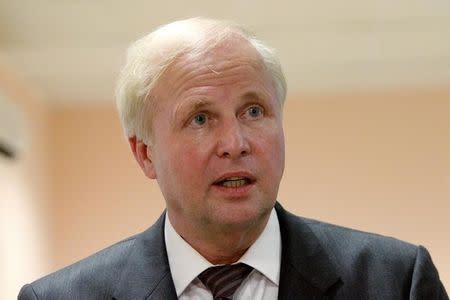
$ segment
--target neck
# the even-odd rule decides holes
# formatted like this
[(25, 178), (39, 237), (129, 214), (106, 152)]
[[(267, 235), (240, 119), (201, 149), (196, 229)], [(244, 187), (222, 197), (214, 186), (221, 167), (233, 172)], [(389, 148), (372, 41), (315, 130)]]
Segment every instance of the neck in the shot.
[(218, 264), (230, 264), (238, 261), (247, 250), (256, 240), (260, 235), (264, 229), (270, 216), (270, 212), (266, 215), (261, 217), (261, 219), (250, 224), (246, 224), (231, 226), (207, 224), (203, 224), (195, 226), (191, 226), (178, 221), (177, 218), (171, 218), (169, 212), (169, 218), (172, 225), (176, 232), (192, 247), (211, 263), (215, 265)]

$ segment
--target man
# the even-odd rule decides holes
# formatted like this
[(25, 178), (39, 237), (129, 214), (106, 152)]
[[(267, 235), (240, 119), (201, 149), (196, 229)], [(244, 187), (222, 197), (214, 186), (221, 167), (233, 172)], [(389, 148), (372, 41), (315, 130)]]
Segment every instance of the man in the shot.
[(237, 25), (215, 20), (196, 18), (171, 23), (160, 28), (138, 41), (130, 48), (126, 65), (121, 75), (117, 92), (119, 113), (134, 156), (146, 176), (157, 181), (166, 201), (167, 210), (153, 226), (146, 231), (112, 246), (84, 260), (23, 287), (18, 299), (233, 299), (358, 299), (449, 299), (428, 253), (424, 248), (393, 239), (343, 228), (295, 216), (285, 211), (276, 201), (279, 185), (284, 169), (284, 137), (282, 123), (282, 109), (286, 91), (286, 85), (280, 65), (270, 49)]

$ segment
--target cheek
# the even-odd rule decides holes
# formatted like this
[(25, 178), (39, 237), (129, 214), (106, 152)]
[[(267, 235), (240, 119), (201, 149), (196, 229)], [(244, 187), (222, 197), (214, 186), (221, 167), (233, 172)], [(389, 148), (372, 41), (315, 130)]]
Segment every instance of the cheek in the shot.
[(185, 180), (190, 182), (194, 185), (197, 185), (197, 181), (202, 178), (204, 178), (205, 172), (207, 168), (209, 159), (208, 151), (206, 147), (190, 142), (181, 143), (175, 152), (171, 153), (171, 157), (176, 158), (172, 163), (173, 168), (176, 172), (175, 176), (180, 177), (184, 177), (179, 179)]
[(264, 171), (274, 177), (281, 177), (284, 171), (285, 155), (284, 135), (282, 129), (266, 130), (265, 135), (261, 136), (263, 142), (260, 143), (259, 150), (260, 156), (264, 158), (266, 168), (269, 168)]
[(277, 134), (276, 139), (276, 143), (277, 147), (274, 147), (276, 152), (277, 152), (276, 154), (283, 166), (284, 169), (285, 155), (285, 144), (284, 133), (282, 129), (281, 129), (279, 134)]

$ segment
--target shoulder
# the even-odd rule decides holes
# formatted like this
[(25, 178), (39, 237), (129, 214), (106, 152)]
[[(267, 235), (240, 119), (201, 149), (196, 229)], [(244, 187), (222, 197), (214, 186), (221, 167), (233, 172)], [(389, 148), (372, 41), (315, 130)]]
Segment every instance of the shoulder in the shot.
[(400, 258), (414, 262), (416, 256), (419, 250), (419, 246), (400, 240), (396, 238), (387, 236), (358, 230), (310, 219), (303, 218), (303, 221), (317, 237), (325, 247), (333, 249), (334, 257), (339, 255), (342, 257), (357, 253), (363, 257), (370, 254), (376, 258), (384, 260), (389, 260), (389, 258)]
[(341, 272), (343, 280), (351, 286), (363, 286), (368, 293), (383, 295), (384, 300), (388, 298), (388, 293), (402, 293), (418, 299), (449, 299), (440, 280), (438, 272), (427, 249), (420, 245), (416, 245), (390, 237), (347, 228), (309, 219), (304, 219), (307, 224), (325, 247), (328, 254)]
[(128, 259), (132, 252), (137, 236), (133, 236), (117, 243), (94, 254), (84, 259), (35, 281), (31, 284), (24, 286), (19, 295), (19, 299), (35, 299), (38, 294), (40, 299), (58, 299), (83, 298), (87, 299), (98, 298), (104, 298), (107, 293), (113, 289), (112, 285), (118, 273), (127, 263)]
[(283, 210), (281, 214), (280, 225), (286, 227), (285, 229), (290, 237), (300, 238), (304, 237), (317, 239), (318, 243), (334, 258), (343, 260), (347, 262), (346, 258), (351, 259), (356, 259), (356, 255), (364, 256), (371, 255), (381, 259), (385, 256), (410, 260), (414, 260), (420, 247), (416, 245), (391, 237), (345, 227), (295, 215)]
[(402, 274), (412, 274), (417, 259), (420, 253), (424, 252), (428, 253), (425, 248), (391, 237), (382, 235), (353, 229), (316, 220), (290, 215), (289, 217), (291, 224), (297, 224), (294, 226), (303, 226), (318, 240), (318, 243), (327, 255), (344, 276), (355, 278), (362, 275), (382, 277), (383, 275), (396, 276)]
[(20, 292), (18, 299), (22, 300), (31, 299), (110, 299), (112, 295), (131, 295), (131, 298), (139, 298), (147, 293), (149, 289), (168, 273), (168, 268), (163, 231), (165, 217), (164, 213), (152, 226), (145, 231), (121, 241), (82, 260), (24, 286)]
[[(439, 277), (438, 273), (427, 250), (422, 246), (409, 243), (395, 238), (348, 228), (320, 221), (297, 216), (278, 208), (279, 212), (280, 229), (285, 238), (288, 249), (284, 252), (294, 256), (298, 253), (304, 252), (303, 247), (309, 247), (309, 253), (320, 253), (321, 258), (327, 257), (332, 267), (340, 277), (344, 285), (342, 292), (347, 294), (348, 298), (371, 298), (367, 295), (378, 295), (374, 298), (390, 299), (392, 295), (412, 295), (417, 296), (421, 299), (448, 299)], [(358, 297), (364, 294), (368, 297)]]

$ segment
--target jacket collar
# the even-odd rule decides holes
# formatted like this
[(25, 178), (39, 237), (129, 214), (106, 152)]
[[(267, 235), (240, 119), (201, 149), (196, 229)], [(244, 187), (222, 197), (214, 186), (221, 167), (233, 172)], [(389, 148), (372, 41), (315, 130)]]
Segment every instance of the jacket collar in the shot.
[(275, 207), (279, 218), (282, 243), (282, 257), (280, 274), (279, 299), (324, 299), (330, 297), (342, 284), (336, 267), (327, 253), (319, 240), (308, 225), (303, 219), (286, 212), (280, 204), (276, 203)]
[(130, 254), (127, 261), (124, 265), (124, 269), (118, 274), (118, 283), (112, 294), (114, 299), (120, 300), (125, 299), (170, 299), (177, 299), (175, 289), (170, 271), (164, 239), (164, 231), (165, 213), (163, 213), (153, 226), (135, 237), (134, 243), (131, 245)]

